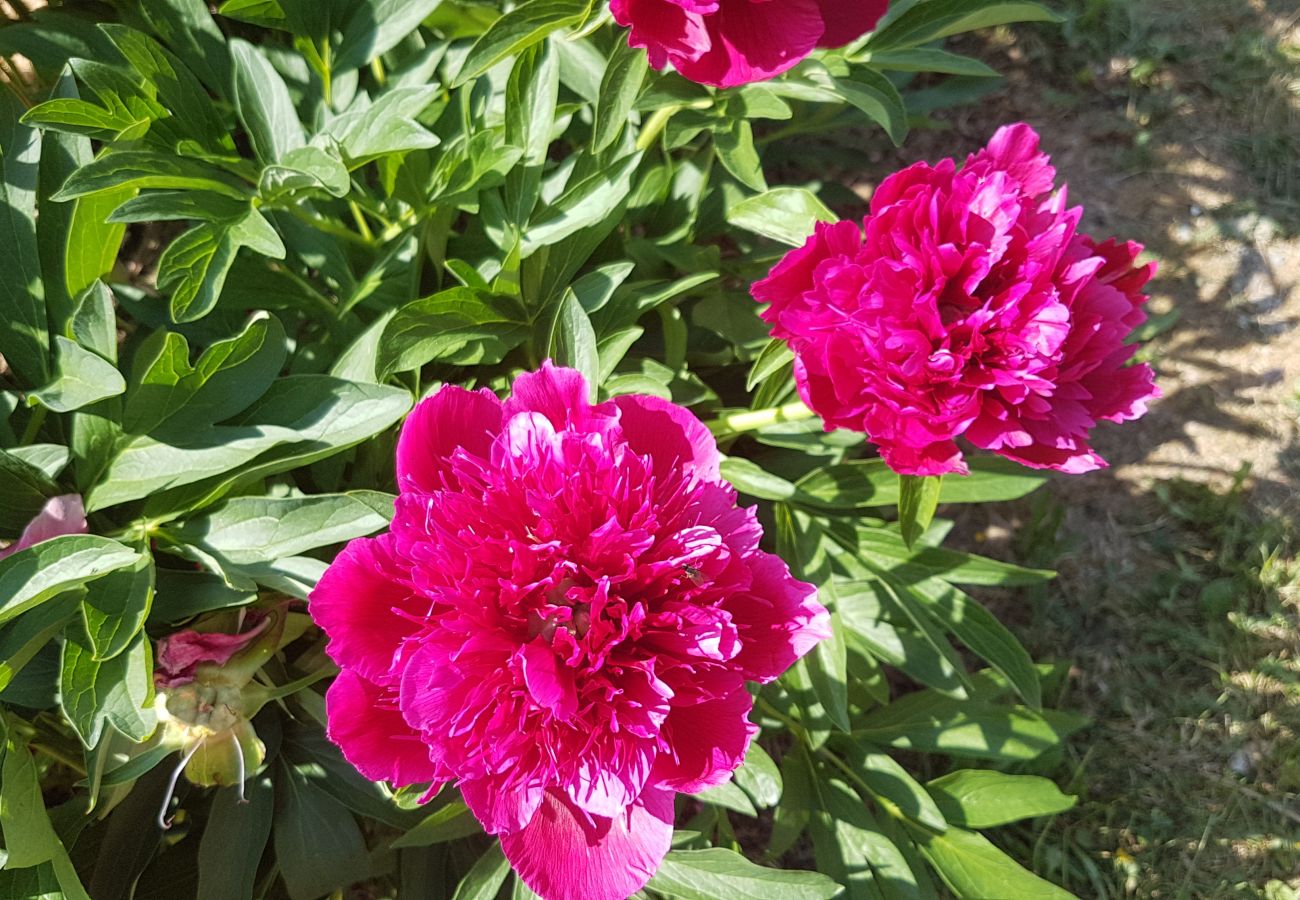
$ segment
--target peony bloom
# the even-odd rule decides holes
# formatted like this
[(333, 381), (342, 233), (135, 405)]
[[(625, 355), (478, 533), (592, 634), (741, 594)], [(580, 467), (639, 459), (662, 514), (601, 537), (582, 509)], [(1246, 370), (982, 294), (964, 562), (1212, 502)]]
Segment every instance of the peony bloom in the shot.
[(1078, 474), (1107, 465), (1089, 444), (1089, 432), (1099, 422), (1138, 419), (1158, 394), (1149, 365), (1127, 365), (1136, 349), (1124, 341), (1145, 318), (1143, 289), (1156, 267), (1137, 264), (1140, 244), (1097, 241), (1076, 230), (1083, 210), (1067, 206), (1065, 188), (1054, 190), (1055, 172), (1028, 124), (1000, 128), (986, 149), (972, 155), (960, 170), (951, 158), (933, 167), (921, 162), (887, 178), (876, 191), (863, 229), (853, 222), (822, 224), (805, 246), (789, 253), (753, 291), (775, 336), (788, 341), (796, 355), (795, 374), (801, 397), (832, 427), (866, 432), (891, 467), (903, 474), (932, 475), (967, 472), (956, 438), (1033, 467)]
[(27, 525), (19, 539), (8, 547), (0, 548), (0, 560), (44, 541), (60, 536), (87, 533), (88, 529), (82, 498), (75, 494), (52, 497), (47, 501), (38, 515)]
[(500, 835), (506, 855), (525, 882), (546, 900), (622, 900), (646, 884), (670, 846), (674, 792), (696, 792), (728, 781), (754, 735), (747, 681), (771, 682), (829, 632), (827, 613), (779, 559), (758, 549), (761, 531), (753, 511), (736, 507), (736, 492), (719, 478), (719, 451), (706, 427), (684, 408), (647, 396), (624, 396), (593, 407), (581, 374), (549, 364), (516, 380), (510, 400), (448, 386), (418, 406), (404, 426), (397, 452), (399, 496), (390, 533), (350, 543), (320, 580), (309, 609), (329, 637), (328, 652), (343, 670), (327, 694), (330, 736), (363, 775), (401, 785), (453, 782), (488, 832)]
[(629, 44), (647, 49), (651, 64), (658, 69), (670, 63), (681, 75), (695, 82), (726, 88), (768, 79), (793, 67), (816, 49), (841, 47), (872, 30), (888, 8), (888, 0), (611, 0), (611, 11), (617, 23), (630, 28)]

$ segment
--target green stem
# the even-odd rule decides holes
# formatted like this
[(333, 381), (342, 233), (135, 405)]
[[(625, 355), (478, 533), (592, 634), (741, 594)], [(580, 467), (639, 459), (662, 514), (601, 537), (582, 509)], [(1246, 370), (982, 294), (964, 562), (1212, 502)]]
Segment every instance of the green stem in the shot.
[(800, 400), (779, 407), (739, 412), (724, 415), (706, 424), (715, 436), (739, 434), (760, 429), (775, 424), (802, 421), (817, 415)]
[(373, 248), (373, 242), (343, 226), (339, 225), (324, 217), (307, 212), (297, 205), (287, 205), (276, 208), (282, 209), (286, 212), (322, 232), (341, 239), (369, 248)]
[(361, 208), (354, 199), (349, 199), (348, 204), (361, 236), (369, 243), (374, 243), (374, 236), (366, 220)]
[(42, 405), (36, 407), (29, 419), (28, 423), (24, 431), (20, 445), (25, 446), (31, 444), (37, 436), (47, 416), (47, 408)]
[(678, 105), (670, 105), (659, 109), (653, 113), (644, 125), (636, 143), (637, 149), (643, 151), (653, 145), (663, 131), (669, 121), (682, 107)]
[(323, 99), (327, 107), (332, 107), (332, 50), (328, 35), (324, 38), (321, 52), (322, 70)]

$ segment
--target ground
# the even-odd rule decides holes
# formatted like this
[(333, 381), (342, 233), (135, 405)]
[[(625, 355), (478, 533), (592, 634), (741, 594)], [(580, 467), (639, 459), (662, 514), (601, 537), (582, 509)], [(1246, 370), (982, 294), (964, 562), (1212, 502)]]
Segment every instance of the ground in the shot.
[(1139, 423), (1104, 430), (1098, 444), (1114, 468), (1087, 478), (1057, 481), (1035, 501), (984, 512), (964, 523), (967, 538), (992, 551), (1059, 568), (1060, 580), (1030, 600), (992, 598), (1037, 656), (1070, 659), (1074, 675), (1062, 705), (1089, 713), (1096, 723), (1071, 749), (1064, 778), (1082, 798), (1078, 810), (1005, 839), (1021, 856), (1083, 897), (1300, 897), (1300, 577), (1294, 521), (1300, 513), (1300, 108), (1300, 6), (1292, 0), (1070, 0), (1051, 4), (1074, 15), (1064, 31), (1036, 26), (988, 34), (956, 45), (1009, 74), (1004, 86), (979, 102), (935, 114), (938, 127), (915, 135), (888, 163), (963, 154), (981, 145), (1002, 122), (1024, 120), (1038, 127), (1092, 234), (1141, 240), (1160, 263), (1145, 354), (1155, 365), (1165, 395)]

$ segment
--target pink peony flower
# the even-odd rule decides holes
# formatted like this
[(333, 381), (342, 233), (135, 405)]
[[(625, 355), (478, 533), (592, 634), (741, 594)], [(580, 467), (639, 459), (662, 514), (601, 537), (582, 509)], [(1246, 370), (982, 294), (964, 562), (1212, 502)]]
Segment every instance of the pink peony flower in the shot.
[(19, 539), (8, 547), (0, 548), (0, 560), (44, 541), (60, 536), (87, 533), (88, 529), (82, 498), (75, 494), (55, 496), (47, 500), (39, 514), (27, 525)]
[(645, 885), (670, 846), (674, 792), (696, 792), (725, 782), (741, 763), (754, 732), (746, 681), (771, 682), (829, 632), (827, 612), (779, 559), (759, 549), (761, 530), (752, 510), (736, 508), (736, 492), (719, 478), (719, 453), (707, 428), (687, 410), (656, 398), (627, 395), (593, 407), (581, 374), (549, 364), (516, 380), (510, 400), (448, 386), (418, 406), (406, 423), (396, 452), (400, 494), (390, 533), (350, 543), (320, 580), (309, 609), (329, 637), (328, 652), (343, 670), (328, 692), (329, 734), (363, 775), (401, 785), (453, 782), (488, 832), (500, 835), (504, 851), (525, 882), (546, 900), (621, 900)]
[(1142, 247), (1136, 243), (1099, 242), (1076, 230), (1083, 210), (1066, 206), (1066, 189), (1054, 190), (1055, 173), (1032, 127), (1021, 123), (999, 129), (986, 149), (970, 156), (960, 171), (950, 158), (933, 167), (921, 162), (887, 178), (876, 191), (863, 230), (851, 221), (820, 225), (805, 246), (789, 253), (753, 291), (775, 336), (788, 341), (796, 355), (795, 375), (801, 397), (827, 424), (867, 433), (892, 468), (903, 474), (928, 475), (967, 471), (956, 437), (1032, 467), (1079, 473), (1107, 465), (1089, 444), (1089, 433), (1099, 421), (1138, 419), (1158, 394), (1149, 365), (1127, 365), (1136, 349), (1124, 341), (1145, 318), (1143, 289), (1156, 267), (1136, 263)]
[(154, 679), (158, 688), (172, 688), (192, 683), (196, 678), (200, 666), (221, 667), (246, 648), (272, 624), (275, 618), (260, 610), (253, 610), (244, 624), (252, 626), (240, 633), (230, 634), (221, 632), (188, 630), (175, 633), (160, 640), (157, 645)]
[(631, 27), (629, 44), (647, 49), (651, 64), (658, 69), (670, 63), (681, 75), (696, 82), (725, 88), (768, 79), (793, 67), (816, 49), (840, 47), (871, 31), (887, 10), (889, 0), (611, 0), (611, 11), (618, 24)]

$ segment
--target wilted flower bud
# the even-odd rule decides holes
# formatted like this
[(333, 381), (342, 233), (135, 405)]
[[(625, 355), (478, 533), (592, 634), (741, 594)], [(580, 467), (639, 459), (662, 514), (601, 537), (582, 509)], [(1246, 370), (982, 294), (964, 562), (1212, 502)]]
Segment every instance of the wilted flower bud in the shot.
[(229, 623), (229, 612), (202, 619), (196, 628), (171, 635), (158, 642), (154, 679), (157, 690), (156, 708), (163, 728), (162, 743), (182, 751), (182, 761), (173, 776), (173, 786), (182, 770), (190, 782), (202, 787), (241, 785), (262, 762), (266, 752), (250, 721), (272, 695), (252, 679), (283, 643), (289, 604), (281, 603), (265, 610), (240, 611), (235, 633), (213, 630)]

